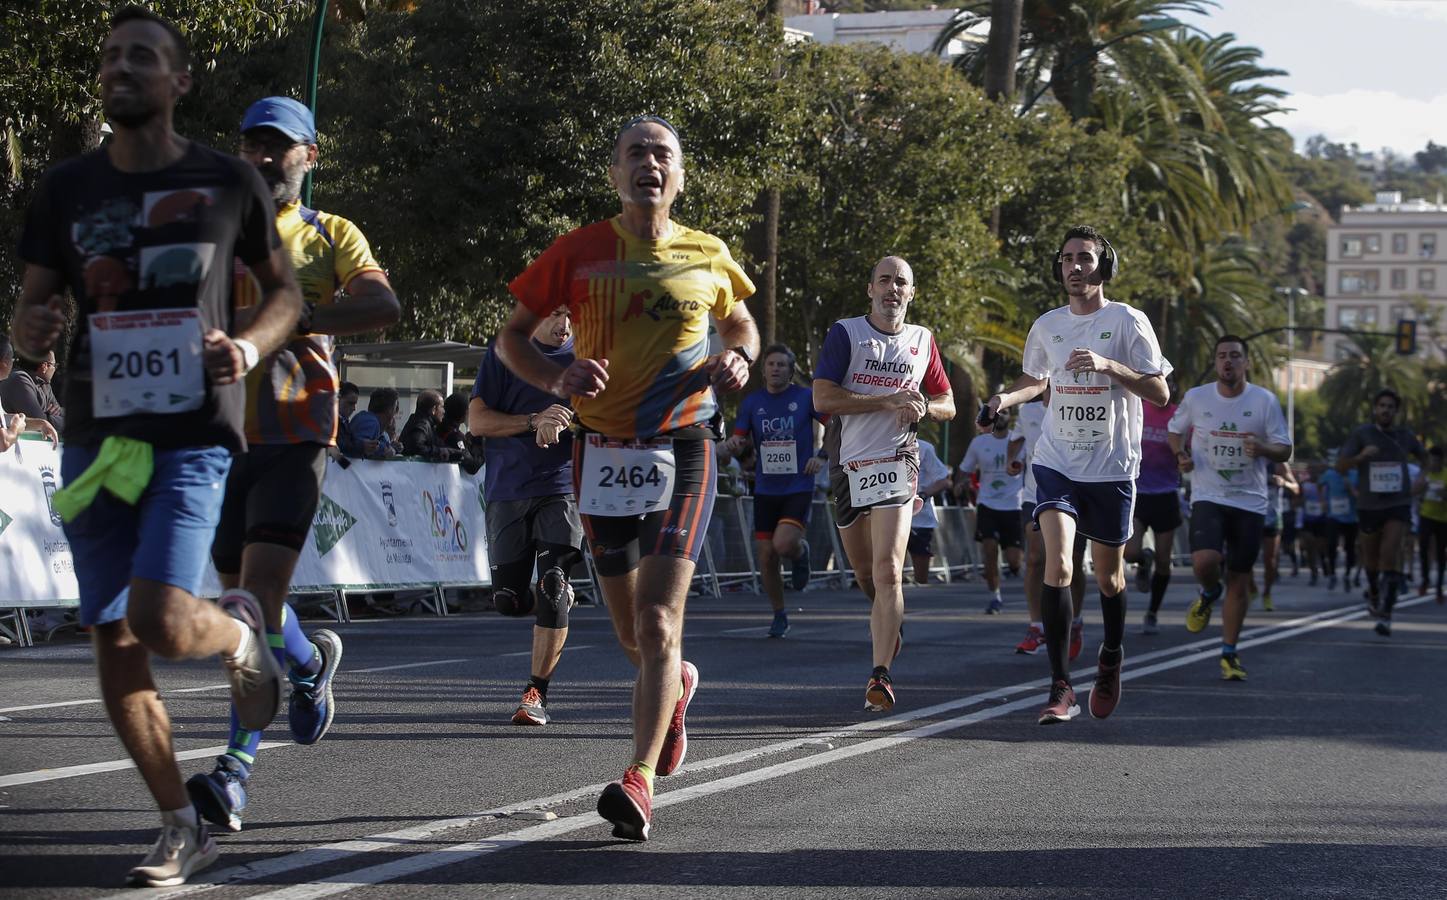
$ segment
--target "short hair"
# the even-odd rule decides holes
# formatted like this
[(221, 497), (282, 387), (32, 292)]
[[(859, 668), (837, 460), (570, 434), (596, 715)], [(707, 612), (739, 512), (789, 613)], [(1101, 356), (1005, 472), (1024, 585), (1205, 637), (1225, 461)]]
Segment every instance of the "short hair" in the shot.
[(1057, 257), (1062, 253), (1066, 244), (1073, 239), (1091, 240), (1100, 252), (1104, 252), (1109, 246), (1108, 242), (1102, 233), (1092, 226), (1086, 225), (1077, 225), (1069, 228), (1062, 239), (1057, 253)]
[(648, 123), (657, 124), (663, 127), (673, 135), (679, 146), (680, 153), (682, 153), (682, 145), (681, 138), (676, 128), (667, 120), (660, 116), (652, 114), (643, 114), (632, 118), (623, 124), (616, 133), (610, 157), (610, 164), (616, 164), (619, 159), (618, 146), (624, 134), (635, 126)]
[(765, 348), (760, 358), (761, 361), (767, 360), (768, 357), (776, 353), (781, 353), (786, 355), (791, 369), (796, 365), (796, 355), (787, 345), (781, 342), (776, 342)]
[(1242, 347), (1243, 355), (1249, 351), (1248, 341), (1244, 338), (1230, 333), (1219, 336), (1213, 348), (1213, 354), (1218, 351), (1220, 346), (1227, 343), (1239, 343)]
[(0, 334), (0, 359), (14, 356), (14, 350), (8, 335), (4, 334)]
[(418, 394), (416, 402), (415, 411), (419, 413), (430, 413), (438, 407), (443, 405), (444, 399), (440, 392), (430, 389), (426, 389)]
[(399, 395), (394, 388), (384, 387), (373, 391), (369, 398), (368, 410), (375, 413), (390, 413), (398, 403)]
[(360, 395), (360, 389), (356, 384), (349, 381), (341, 381), (338, 393), (339, 396), (352, 395)]
[(172, 62), (174, 67), (182, 71), (189, 71), (191, 63), (190, 51), (185, 37), (175, 24), (151, 10), (135, 5), (129, 5), (117, 11), (110, 20), (110, 31), (114, 31), (120, 26), (131, 21), (144, 21), (154, 23), (167, 32), (173, 45)]
[(444, 401), (444, 421), (461, 422), (466, 418), (470, 402), (470, 398), (467, 392), (460, 391), (450, 394)]
[(1384, 397), (1390, 397), (1393, 401), (1395, 406), (1399, 409), (1401, 408), (1401, 399), (1399, 394), (1393, 389), (1384, 387), (1377, 392), (1373, 397), (1373, 407)]

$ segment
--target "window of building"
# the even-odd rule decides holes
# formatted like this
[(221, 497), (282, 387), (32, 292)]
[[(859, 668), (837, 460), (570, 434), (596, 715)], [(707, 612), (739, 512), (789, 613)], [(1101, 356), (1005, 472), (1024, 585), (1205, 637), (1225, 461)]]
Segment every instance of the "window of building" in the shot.
[(1341, 257), (1346, 258), (1358, 258), (1362, 256), (1363, 248), (1363, 243), (1360, 235), (1343, 235), (1340, 242), (1341, 252)]
[(1414, 313), (1412, 307), (1404, 305), (1393, 305), (1390, 311), (1390, 323), (1394, 326), (1404, 318), (1414, 318)]
[(1418, 271), (1418, 288), (1422, 290), (1434, 290), (1436, 286), (1436, 273), (1434, 268), (1423, 268)]
[(1408, 235), (1405, 233), (1393, 233), (1391, 239), (1392, 254), (1402, 255), (1408, 253)]
[(1431, 258), (1435, 256), (1437, 244), (1436, 235), (1433, 233), (1425, 233), (1420, 236), (1419, 243), (1420, 256), (1424, 258)]
[(1361, 308), (1354, 306), (1343, 306), (1338, 308), (1338, 327), (1343, 328), (1355, 328), (1359, 326)]
[(1381, 252), (1381, 234), (1369, 234), (1364, 236), (1364, 249), (1366, 253), (1373, 254), (1377, 254)]
[(1392, 269), (1390, 272), (1390, 287), (1394, 290), (1405, 290), (1407, 287), (1407, 273), (1405, 269)]
[(1343, 294), (1355, 294), (1376, 292), (1379, 288), (1379, 272), (1374, 269), (1369, 270), (1342, 270), (1339, 275), (1339, 292)]

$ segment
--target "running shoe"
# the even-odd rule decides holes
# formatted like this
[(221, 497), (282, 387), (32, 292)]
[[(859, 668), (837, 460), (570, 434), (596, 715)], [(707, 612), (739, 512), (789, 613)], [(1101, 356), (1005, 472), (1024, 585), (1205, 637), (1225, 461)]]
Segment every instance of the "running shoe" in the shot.
[(1149, 593), (1154, 562), (1154, 549), (1146, 548), (1141, 551), (1141, 558), (1138, 564), (1135, 578), (1136, 590), (1141, 593)]
[(888, 675), (871, 676), (867, 685), (865, 709), (868, 712), (888, 712), (895, 703), (895, 695), (892, 688), (892, 682)]
[(1003, 611), (1003, 603), (1001, 598), (997, 596), (991, 599), (985, 610), (985, 614), (990, 615), (1000, 615)]
[(1082, 651), (1084, 636), (1084, 631), (1083, 620), (1077, 619), (1072, 621), (1068, 659), (1072, 662), (1078, 658)]
[(782, 638), (786, 636), (790, 628), (787, 613), (781, 610), (774, 613), (773, 619), (768, 633), (768, 637), (773, 638)]
[(1192, 633), (1198, 633), (1204, 630), (1210, 622), (1213, 602), (1206, 599), (1204, 593), (1200, 593), (1188, 610), (1185, 624), (1188, 631)]
[(1274, 603), (1270, 592), (1262, 594), (1262, 602), (1263, 610), (1267, 612), (1274, 612)]
[(299, 744), (310, 745), (319, 742), (328, 731), (334, 716), (333, 680), (341, 661), (343, 650), (341, 638), (329, 629), (320, 629), (311, 638), (322, 658), (322, 668), (313, 680), (301, 679), (294, 675), (289, 675), (292, 687), (288, 710), (289, 725), (293, 739)]
[[(682, 661), (680, 667), (682, 686), (682, 695), (677, 703), (666, 733), (656, 768), (657, 776), (667, 776), (672, 774), (683, 764), (687, 751), (687, 735), (685, 721), (686, 711), (696, 691), (699, 678), (697, 667), (687, 661)], [(644, 837), (639, 839), (646, 839), (646, 821), (644, 827)]]
[(1026, 636), (1015, 648), (1016, 654), (1034, 655), (1044, 644), (1044, 636), (1042, 630), (1032, 624), (1027, 630)]
[(242, 763), (231, 755), (220, 755), (212, 772), (193, 775), (186, 783), (187, 792), (198, 813), (207, 821), (234, 833), (242, 831), (241, 812), (245, 809), (247, 802), (246, 785), (248, 774)]
[(606, 786), (600, 796), (597, 805), (597, 810), (601, 817), (613, 824), (612, 836), (635, 841), (644, 841), (648, 840), (651, 823), (652, 793), (646, 779), (631, 765), (621, 779)]
[(791, 586), (796, 591), (804, 591), (809, 583), (811, 576), (811, 561), (810, 546), (806, 540), (801, 540), (802, 553), (797, 559), (793, 560), (791, 570)]
[(282, 697), (282, 672), (269, 646), (260, 604), (251, 593), (232, 589), (217, 601), (222, 610), (245, 625), (248, 630), (235, 656), (221, 655), (230, 685), (233, 704), (242, 728), (253, 731), (261, 731), (271, 724), (280, 706)]
[(1389, 619), (1379, 619), (1375, 626), (1375, 631), (1379, 636), (1386, 637), (1391, 637), (1391, 624)]
[(1144, 618), (1142, 626), (1141, 633), (1145, 635), (1158, 635), (1160, 631), (1157, 614), (1147, 613)]
[(1067, 681), (1062, 679), (1053, 681), (1050, 693), (1049, 702), (1041, 711), (1038, 718), (1038, 724), (1043, 725), (1068, 721), (1078, 715), (1080, 711), (1073, 689)]
[(1220, 667), (1223, 680), (1238, 681), (1245, 681), (1247, 676), (1237, 654), (1231, 653), (1220, 656)]
[(149, 854), (127, 874), (127, 883), (133, 886), (168, 887), (184, 884), (191, 875), (211, 865), (219, 855), (219, 849), (203, 822), (194, 827), (167, 824), (163, 826), (160, 837)]
[[(1120, 697), (1120, 677), (1124, 654), (1122, 649), (1115, 664), (1108, 664), (1098, 659), (1097, 673), (1095, 682), (1089, 698), (1089, 709), (1093, 718), (1103, 719), (1109, 716), (1117, 707)], [(1102, 646), (1100, 654), (1105, 653)]]
[(512, 724), (520, 726), (542, 726), (547, 724), (549, 719), (546, 709), (546, 700), (543, 694), (534, 685), (529, 685), (523, 693), (520, 703), (511, 719)]

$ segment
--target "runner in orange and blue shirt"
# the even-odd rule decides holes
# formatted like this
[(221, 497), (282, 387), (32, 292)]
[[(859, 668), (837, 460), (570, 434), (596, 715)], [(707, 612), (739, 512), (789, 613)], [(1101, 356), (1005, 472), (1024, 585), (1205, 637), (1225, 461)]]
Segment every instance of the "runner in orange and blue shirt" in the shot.
[[(639, 673), (633, 696), (633, 756), (622, 778), (605, 787), (597, 806), (618, 837), (646, 841), (650, 830), (654, 776), (676, 772), (687, 752), (684, 716), (698, 682), (697, 668), (680, 658), (685, 600), (712, 511), (717, 468), (712, 441), (721, 437), (721, 417), (714, 389), (741, 389), (758, 348), (758, 332), (743, 302), (755, 288), (719, 238), (672, 222), (669, 211), (684, 183), (683, 151), (675, 128), (660, 117), (644, 116), (624, 124), (615, 142), (608, 175), (622, 202), (622, 215), (565, 233), (509, 285), (519, 304), (496, 342), (501, 358), (520, 378), (555, 396), (571, 399), (579, 432), (574, 445), (574, 483), (585, 530), (616, 633)], [(540, 321), (564, 305), (574, 321), (576, 359), (564, 369), (544, 356), (529, 339)], [(726, 349), (710, 354), (708, 332), (711, 315)]]
[[(328, 453), (336, 455), (339, 381), (330, 359), (333, 335), (370, 331), (396, 323), (400, 315), (399, 303), (360, 230), (345, 218), (304, 208), (299, 200), (302, 181), (317, 159), (316, 130), (311, 110), (289, 97), (268, 97), (254, 103), (242, 118), (240, 156), (258, 169), (277, 202), (276, 228), (297, 275), (305, 304), (295, 336), (265, 359), (246, 378), (245, 453), (235, 456), (210, 553), (223, 585), (223, 605), (239, 595), (261, 601), (273, 654), (292, 682), (288, 715), (293, 740), (314, 744), (325, 735), (334, 714), (332, 682), (343, 652), (339, 636), (324, 628), (307, 638), (285, 598), (320, 498)], [(209, 822), (239, 832), (247, 781), (255, 764), (262, 731), (243, 729), (233, 709), (229, 745), (210, 773), (197, 773), (186, 784), (197, 809)], [(233, 292), (238, 321), (246, 321), (261, 292), (252, 271), (237, 259)]]

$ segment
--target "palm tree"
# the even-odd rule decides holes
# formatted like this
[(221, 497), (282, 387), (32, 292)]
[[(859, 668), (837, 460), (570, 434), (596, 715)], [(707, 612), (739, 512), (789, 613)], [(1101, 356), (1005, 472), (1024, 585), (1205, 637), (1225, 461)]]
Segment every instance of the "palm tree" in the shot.
[(1418, 357), (1396, 354), (1391, 337), (1360, 334), (1353, 336), (1350, 356), (1333, 366), (1318, 390), (1326, 404), (1329, 416), (1336, 420), (1357, 423), (1367, 420), (1372, 396), (1385, 387), (1394, 390), (1403, 399), (1399, 421), (1419, 429), (1427, 419), (1432, 403), (1425, 371)]

